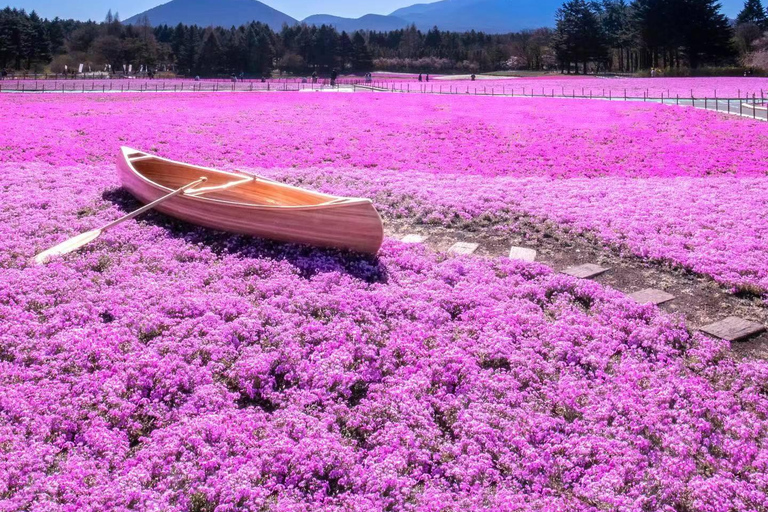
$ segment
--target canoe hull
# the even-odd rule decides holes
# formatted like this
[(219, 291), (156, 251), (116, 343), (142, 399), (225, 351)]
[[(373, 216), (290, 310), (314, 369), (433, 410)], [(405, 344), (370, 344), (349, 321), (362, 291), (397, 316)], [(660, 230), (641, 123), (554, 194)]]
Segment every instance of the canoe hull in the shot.
[[(180, 195), (157, 206), (157, 210), (174, 218), (212, 229), (281, 241), (344, 249), (371, 254), (377, 253), (383, 240), (383, 226), (379, 215), (369, 200), (349, 200), (337, 205), (320, 205), (303, 208), (286, 208), (277, 206), (236, 204), (199, 197)], [(125, 149), (118, 158), (117, 167), (122, 186), (143, 203), (149, 203), (169, 193), (169, 189), (149, 180), (138, 172), (128, 159)], [(221, 171), (190, 166), (189, 181)]]

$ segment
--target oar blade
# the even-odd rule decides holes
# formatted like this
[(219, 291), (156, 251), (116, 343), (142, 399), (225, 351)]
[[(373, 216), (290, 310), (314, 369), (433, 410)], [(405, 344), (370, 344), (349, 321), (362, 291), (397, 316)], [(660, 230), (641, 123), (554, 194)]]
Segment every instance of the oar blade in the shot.
[(52, 258), (64, 255), (74, 251), (96, 239), (101, 235), (102, 231), (101, 229), (97, 229), (79, 235), (69, 239), (35, 256), (34, 261), (38, 264), (44, 264), (51, 260)]

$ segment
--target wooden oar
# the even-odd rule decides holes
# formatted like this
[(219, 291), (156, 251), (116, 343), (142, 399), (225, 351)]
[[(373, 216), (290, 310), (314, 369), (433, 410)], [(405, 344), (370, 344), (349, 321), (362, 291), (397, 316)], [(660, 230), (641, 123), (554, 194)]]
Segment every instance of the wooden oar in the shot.
[(200, 195), (207, 194), (211, 192), (215, 192), (221, 191), (237, 186), (252, 182), (258, 179), (254, 176), (248, 177), (239, 181), (233, 181), (219, 186), (199, 188), (185, 191), (185, 195), (194, 197)]
[(100, 228), (78, 235), (35, 256), (34, 261), (38, 264), (44, 264), (54, 257), (63, 255), (74, 251), (96, 239), (104, 232), (151, 209), (164, 202), (184, 192), (188, 189), (205, 182), (208, 178), (202, 177), (199, 180), (184, 186), (114, 221)]

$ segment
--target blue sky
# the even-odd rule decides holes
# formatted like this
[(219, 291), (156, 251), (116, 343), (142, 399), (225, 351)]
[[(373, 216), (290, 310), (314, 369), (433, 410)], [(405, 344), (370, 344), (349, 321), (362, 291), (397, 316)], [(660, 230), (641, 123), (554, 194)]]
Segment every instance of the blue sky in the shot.
[[(6, 4), (28, 10), (35, 10), (42, 16), (50, 18), (57, 16), (66, 18), (102, 20), (109, 9), (119, 12), (124, 19), (169, 0), (0, 0), (0, 5)], [(376, 0), (363, 2), (359, 0), (327, 0), (319, 1), (297, 0), (261, 0), (269, 5), (297, 19), (302, 19), (312, 14), (331, 14), (350, 17), (358, 17), (368, 13), (387, 14), (398, 8), (418, 3), (427, 3), (435, 0)], [(734, 17), (743, 5), (743, 0), (721, 0), (726, 14)]]
[[(13, 7), (35, 10), (42, 16), (50, 18), (57, 16), (61, 18), (89, 19), (102, 20), (109, 9), (119, 12), (122, 18), (126, 18), (160, 4), (165, 3), (170, 0), (0, 0), (0, 5), (7, 4)], [(416, 3), (428, 3), (435, 0), (377, 0), (365, 2), (358, 0), (327, 0), (319, 1), (295, 0), (259, 0), (299, 20), (313, 14), (332, 14), (342, 16), (358, 17), (369, 13), (388, 14), (396, 9)]]

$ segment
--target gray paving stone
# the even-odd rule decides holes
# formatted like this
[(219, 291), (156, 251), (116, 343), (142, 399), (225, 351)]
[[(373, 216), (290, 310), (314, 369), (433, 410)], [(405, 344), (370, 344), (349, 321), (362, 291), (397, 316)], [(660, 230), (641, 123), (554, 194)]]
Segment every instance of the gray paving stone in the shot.
[(738, 341), (760, 333), (765, 331), (765, 326), (759, 323), (744, 319), (739, 317), (732, 316), (701, 328), (700, 330), (705, 333), (724, 340), (731, 341)]
[(585, 265), (573, 266), (565, 269), (561, 273), (579, 278), (588, 279), (595, 277), (610, 270), (609, 268), (605, 268), (595, 264), (583, 264)]
[(650, 288), (633, 293), (628, 296), (640, 304), (652, 304), (659, 305), (674, 300), (675, 296), (661, 290)]
[(427, 240), (427, 236), (416, 234), (409, 234), (404, 236), (401, 240), (402, 242), (407, 243), (413, 244), (422, 243)]
[(464, 242), (458, 242), (449, 248), (448, 252), (456, 254), (468, 255), (475, 252), (480, 245), (476, 243)]
[(519, 260), (529, 262), (534, 262), (537, 255), (537, 251), (533, 249), (513, 246), (510, 251), (509, 258), (515, 260)]

